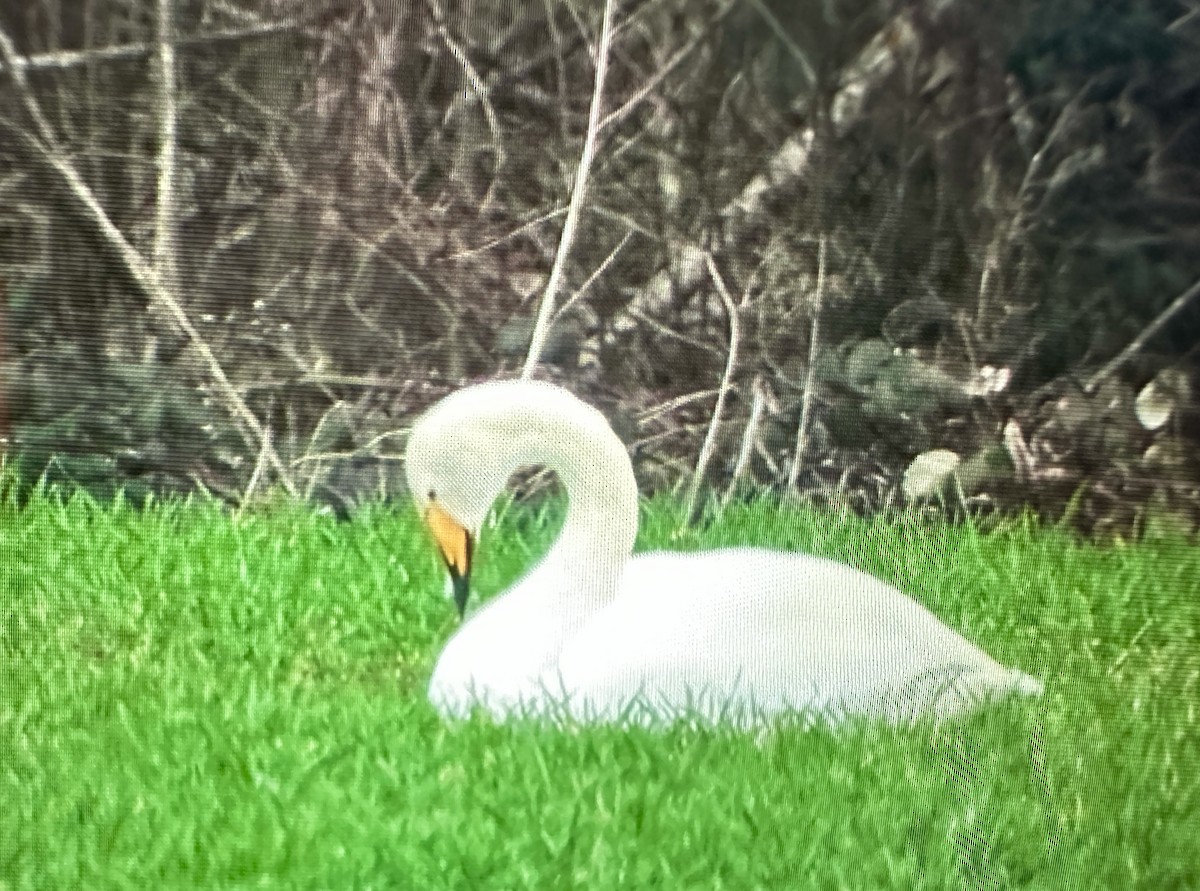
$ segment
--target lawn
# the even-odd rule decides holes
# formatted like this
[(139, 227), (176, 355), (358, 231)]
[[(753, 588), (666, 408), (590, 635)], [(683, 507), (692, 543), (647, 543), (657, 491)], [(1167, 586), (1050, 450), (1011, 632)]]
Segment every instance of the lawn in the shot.
[[(286, 504), (233, 516), (210, 503), (169, 503), (144, 510), (38, 497), (22, 508), (0, 504), (0, 889), (115, 888), (374, 888), (387, 889), (1200, 888), (1200, 548), (1181, 539), (1098, 546), (1022, 521), (991, 533), (893, 519), (868, 521), (758, 504), (733, 508), (701, 530), (677, 536), (678, 509), (665, 500), (645, 506), (639, 549), (756, 543), (834, 556), (890, 579), (998, 658), (1047, 681), (1041, 701), (1006, 703), (944, 727), (784, 730), (760, 738), (680, 727), (667, 733), (596, 728), (567, 733), (530, 725), (442, 724), (424, 699), (424, 686), (441, 644), (457, 624), (432, 550), (409, 510), (372, 508), (346, 523)], [(481, 544), (477, 580), (483, 592), (498, 591), (549, 543), (561, 509), (509, 509)]]

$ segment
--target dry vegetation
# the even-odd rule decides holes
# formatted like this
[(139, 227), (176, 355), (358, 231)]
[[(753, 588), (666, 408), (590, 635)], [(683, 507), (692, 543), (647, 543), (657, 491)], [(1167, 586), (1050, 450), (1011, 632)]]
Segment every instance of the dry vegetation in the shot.
[[(538, 370), (608, 407), (648, 486), (771, 487), (866, 508), (948, 492), (951, 507), (1032, 504), (1052, 515), (1071, 510), (1085, 528), (1125, 529), (1149, 519), (1192, 527), (1200, 513), (1200, 415), (1197, 411), (1200, 252), (1200, 14), (1186, 2), (1004, 2), (841, 0), (799, 6), (776, 0), (631, 0), (615, 4), (585, 194), (576, 198), (577, 230), (553, 293)], [(41, 475), (134, 494), (204, 487), (237, 502), (277, 484), (338, 505), (397, 490), (401, 433), (412, 413), (460, 382), (522, 369), (570, 205), (595, 94), (601, 19), (599, 5), (523, 0), (308, 2), (302, 0), (42, 0), (0, 12), (0, 262), (8, 338), (0, 363), (7, 445), (28, 481)]]

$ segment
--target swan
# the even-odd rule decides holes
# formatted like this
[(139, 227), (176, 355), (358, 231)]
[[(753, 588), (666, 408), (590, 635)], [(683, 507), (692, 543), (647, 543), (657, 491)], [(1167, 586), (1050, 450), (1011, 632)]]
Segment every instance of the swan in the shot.
[(1041, 693), (1042, 685), (1032, 677), (999, 664), (898, 589), (864, 572), (829, 559), (751, 547), (631, 556), (637, 528), (638, 492), (627, 450), (601, 413), (556, 384), (512, 379), (476, 384), (452, 393), (426, 411), (412, 427), (405, 455), (406, 478), (414, 500), (444, 560), (460, 617), (467, 606), (473, 551), (491, 506), (517, 468), (538, 464), (554, 470), (567, 493), (568, 507), (559, 536), (543, 559), (512, 587), (468, 615), (441, 651), (428, 686), (429, 699), (445, 718), (460, 718), (480, 708), (497, 720), (527, 716), (577, 723), (658, 724), (680, 720), (751, 728), (795, 714), (814, 720), (861, 716), (896, 723), (958, 715), (1000, 695)]

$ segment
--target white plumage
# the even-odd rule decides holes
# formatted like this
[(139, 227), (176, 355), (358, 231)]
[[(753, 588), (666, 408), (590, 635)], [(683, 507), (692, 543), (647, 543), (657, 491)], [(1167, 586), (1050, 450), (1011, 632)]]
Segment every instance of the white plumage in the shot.
[[(854, 568), (827, 559), (755, 548), (730, 548), (698, 553), (655, 553), (630, 557), (637, 527), (637, 489), (627, 452), (602, 415), (560, 387), (541, 382), (509, 381), (472, 386), (448, 396), (423, 415), (411, 433), (405, 462), (410, 488), (461, 582), (469, 572), (470, 549), (495, 499), (517, 467), (545, 464), (558, 474), (570, 501), (560, 535), (547, 555), (520, 581), (473, 613), (444, 647), (430, 683), (430, 700), (447, 716), (461, 716), (480, 706), (498, 718), (521, 714), (589, 722), (657, 723), (681, 718), (746, 727), (761, 725), (788, 713), (831, 719), (858, 714), (894, 722), (958, 714), (1006, 693), (1040, 694), (1039, 681), (995, 661), (897, 588)], [(452, 530), (476, 536), (455, 544)]]

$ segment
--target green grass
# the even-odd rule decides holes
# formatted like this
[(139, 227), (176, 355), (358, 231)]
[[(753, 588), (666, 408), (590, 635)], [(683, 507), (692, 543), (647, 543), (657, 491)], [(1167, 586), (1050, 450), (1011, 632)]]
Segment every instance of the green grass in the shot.
[[(640, 547), (692, 548), (751, 542), (833, 555), (893, 580), (1000, 659), (1046, 679), (1047, 695), (1038, 703), (1007, 703), (952, 725), (779, 732), (763, 739), (681, 728), (664, 734), (609, 729), (557, 732), (530, 725), (442, 724), (425, 701), (424, 686), (440, 646), (456, 625), (434, 556), (409, 511), (367, 510), (348, 524), (286, 506), (233, 518), (211, 505), (171, 503), (146, 510), (37, 497), (23, 509), (0, 505), (0, 889), (221, 887), (478, 889), (1031, 888), (1200, 888), (1200, 550), (1180, 540), (1097, 547), (1020, 522), (993, 534), (884, 519), (869, 522), (757, 505), (736, 508), (702, 531), (675, 537), (679, 511), (666, 501), (646, 507)], [(479, 587), (498, 591), (550, 540), (556, 510), (508, 512), (480, 550)]]

